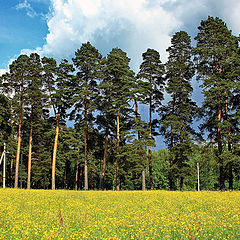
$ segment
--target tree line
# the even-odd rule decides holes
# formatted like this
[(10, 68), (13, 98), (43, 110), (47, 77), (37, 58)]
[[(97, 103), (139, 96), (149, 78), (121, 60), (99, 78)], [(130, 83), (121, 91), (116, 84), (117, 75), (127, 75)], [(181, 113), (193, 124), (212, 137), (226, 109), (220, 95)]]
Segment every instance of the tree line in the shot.
[[(224, 22), (219, 18), (208, 17), (208, 19), (201, 21), (198, 34), (195, 38), (196, 46), (192, 46), (191, 39), (187, 32), (179, 31), (172, 36), (166, 64), (161, 63), (159, 52), (151, 48), (142, 54), (142, 61), (138, 73), (134, 73), (129, 66), (130, 60), (125, 52), (115, 47), (106, 57), (102, 56), (97, 49), (88, 42), (83, 44), (76, 52), (71, 62), (65, 59), (59, 63), (53, 58), (41, 57), (36, 53), (21, 55), (10, 64), (8, 72), (0, 77), (0, 146), (7, 142), (7, 186), (18, 188), (19, 184), (27, 188), (48, 188), (85, 189), (111, 189), (115, 190), (126, 189), (168, 189), (173, 190), (196, 189), (196, 164), (200, 164), (201, 189), (235, 189), (239, 187), (240, 169), (239, 126), (240, 110), (239, 106), (240, 88), (239, 82), (240, 64), (239, 38), (233, 35)], [(196, 77), (200, 83), (204, 99), (200, 108), (192, 98), (193, 87), (191, 81)], [(167, 149), (152, 151), (157, 134), (164, 137)], [(148, 108), (148, 121), (144, 121), (139, 112), (139, 105)], [(195, 121), (200, 122), (199, 132), (192, 126)], [(74, 126), (69, 128), (69, 122)]]

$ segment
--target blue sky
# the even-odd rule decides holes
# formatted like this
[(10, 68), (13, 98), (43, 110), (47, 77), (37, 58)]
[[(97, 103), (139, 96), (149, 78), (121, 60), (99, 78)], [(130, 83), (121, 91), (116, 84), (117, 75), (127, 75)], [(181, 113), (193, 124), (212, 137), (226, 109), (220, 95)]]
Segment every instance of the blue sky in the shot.
[(0, 30), (1, 34), (0, 41), (0, 68), (3, 69), (7, 68), (10, 59), (13, 59), (19, 55), (22, 49), (26, 48), (33, 49), (44, 44), (48, 29), (47, 25), (46, 18), (41, 17), (41, 14), (47, 14), (49, 11), (50, 1), (31, 1), (32, 8), (33, 8), (35, 13), (40, 15), (27, 15), (27, 13), (34, 13), (30, 9), (22, 8), (16, 8), (21, 2), (13, 0), (9, 1), (5, 0), (0, 0)]
[[(187, 31), (192, 38), (197, 34), (197, 29), (201, 20), (205, 20), (208, 15), (221, 17), (236, 36), (240, 30), (240, 0), (0, 0), (0, 75), (8, 69), (8, 64), (22, 53), (25, 54), (35, 51), (41, 55), (54, 57), (59, 60), (66, 58), (70, 59), (74, 55), (74, 51), (79, 48), (83, 42), (90, 41), (104, 56), (114, 47), (119, 47), (128, 53), (128, 55), (131, 59), (131, 66), (136, 73), (142, 60), (141, 55), (148, 48), (153, 48), (159, 51), (163, 62), (167, 59), (166, 49), (170, 44), (171, 37), (176, 31), (183, 30)], [(196, 82), (194, 82), (195, 90), (193, 94), (193, 99), (199, 102), (201, 98)], [(144, 109), (142, 109), (142, 114), (146, 115)]]

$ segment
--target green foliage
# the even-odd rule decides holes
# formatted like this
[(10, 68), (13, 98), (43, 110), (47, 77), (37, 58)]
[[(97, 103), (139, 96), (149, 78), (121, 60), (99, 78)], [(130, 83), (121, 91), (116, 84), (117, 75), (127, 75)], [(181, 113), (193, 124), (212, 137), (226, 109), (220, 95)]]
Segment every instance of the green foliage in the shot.
[(161, 131), (169, 148), (170, 154), (170, 167), (169, 186), (171, 190), (173, 187), (173, 178), (180, 178), (180, 183), (182, 186), (184, 178), (188, 175), (190, 170), (189, 161), (189, 155), (191, 152), (191, 138), (194, 133), (194, 129), (190, 126), (193, 122), (193, 118), (197, 109), (196, 103), (191, 100), (191, 95), (193, 90), (191, 84), (191, 80), (194, 74), (193, 62), (192, 61), (192, 50), (190, 38), (186, 32), (181, 31), (176, 33), (175, 33), (171, 40), (171, 45), (167, 50), (169, 53), (169, 57), (166, 66), (166, 78), (167, 82), (166, 91), (171, 96), (171, 100), (159, 110), (161, 119), (160, 121), (161, 125)]
[(169, 189), (168, 173), (169, 171), (169, 150), (165, 149), (160, 149), (162, 150), (154, 151), (152, 152), (153, 168), (153, 173), (154, 185), (156, 189)]
[[(20, 174), (24, 188), (27, 182), (27, 174), (30, 136), (32, 131), (32, 158), (31, 187), (49, 189), (51, 185), (54, 140), (57, 135), (56, 129), (60, 129), (58, 142), (56, 168), (56, 188), (77, 189), (128, 189), (142, 189), (144, 185), (144, 176), (146, 175), (146, 187), (153, 189), (153, 182), (156, 189), (185, 190), (197, 190), (197, 163), (200, 168), (200, 190), (235, 189), (240, 188), (240, 139), (239, 135), (240, 113), (239, 107), (240, 95), (240, 57), (239, 38), (235, 37), (220, 18), (209, 17), (201, 22), (196, 40), (196, 47), (192, 49), (190, 36), (184, 31), (175, 32), (171, 40), (171, 46), (166, 50), (169, 54), (168, 61), (163, 65), (160, 60), (160, 55), (155, 49), (148, 49), (143, 55), (143, 61), (136, 77), (129, 65), (130, 61), (125, 51), (115, 47), (104, 59), (97, 49), (88, 42), (83, 44), (75, 53), (71, 63), (64, 59), (58, 64), (55, 59), (44, 57), (41, 60), (39, 54), (21, 55), (10, 65), (10, 71), (0, 77), (0, 151), (2, 151), (3, 140), (7, 142), (7, 186), (13, 186), (15, 161), (17, 149), (17, 136), (21, 136)], [(200, 81), (204, 99), (200, 111), (192, 98), (193, 89), (191, 83), (196, 71)], [(151, 152), (151, 146), (155, 146), (155, 136), (161, 133), (168, 148)], [(138, 108), (143, 105), (149, 107), (149, 122), (144, 122)], [(196, 133), (192, 125), (197, 112), (200, 122), (201, 135)], [(159, 112), (160, 119), (155, 119), (154, 112)], [(203, 139), (206, 135), (210, 139), (204, 143)], [(193, 52), (195, 56), (195, 67), (193, 60)], [(166, 100), (163, 106), (163, 100), (166, 95)]]
[(7, 140), (8, 136), (11, 134), (12, 128), (10, 121), (11, 119), (11, 107), (10, 102), (7, 97), (1, 94), (0, 95), (0, 141), (1, 145), (4, 140)]
[[(224, 169), (223, 149), (224, 145), (228, 145), (228, 151), (231, 152), (234, 137), (234, 133), (237, 134), (238, 130), (236, 126), (237, 121), (235, 116), (236, 107), (234, 103), (234, 92), (238, 92), (239, 87), (237, 74), (239, 67), (239, 56), (238, 41), (237, 37), (233, 36), (225, 23), (219, 18), (208, 17), (208, 19), (201, 22), (198, 35), (194, 38), (197, 40), (197, 45), (195, 49), (195, 59), (197, 63), (198, 78), (202, 80), (202, 85), (204, 97), (205, 97), (202, 106), (202, 114), (203, 122), (201, 126), (202, 130), (208, 131), (208, 137), (217, 143), (218, 147), (218, 156), (220, 172), (219, 182), (220, 181), (220, 189), (225, 189), (224, 182), (225, 178)], [(232, 187), (232, 177), (229, 178), (230, 190)]]

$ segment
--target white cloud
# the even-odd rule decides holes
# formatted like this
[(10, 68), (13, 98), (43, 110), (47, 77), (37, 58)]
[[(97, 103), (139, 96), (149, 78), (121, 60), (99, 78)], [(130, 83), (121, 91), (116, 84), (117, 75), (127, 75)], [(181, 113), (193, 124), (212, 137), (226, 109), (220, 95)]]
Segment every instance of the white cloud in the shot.
[(240, 8), (240, 1), (232, 0), (200, 0), (202, 1), (196, 0), (179, 0), (177, 4), (171, 5), (171, 11), (174, 11), (177, 18), (182, 20), (188, 31), (194, 26), (196, 32), (201, 20), (205, 20), (208, 16), (219, 17), (226, 22), (229, 29), (233, 30), (233, 34), (238, 35), (240, 30), (240, 14), (239, 16)]
[(222, 6), (220, 10), (221, 14), (229, 27), (233, 32), (233, 34), (234, 34), (238, 36), (240, 31), (240, 1), (232, 0), (224, 1), (222, 0)]
[[(35, 50), (42, 55), (52, 56), (58, 59), (72, 57), (76, 49), (80, 47), (82, 43), (89, 41), (100, 50), (104, 54), (108, 53), (113, 47), (119, 47), (126, 51), (133, 61), (132, 65), (135, 71), (142, 61), (141, 55), (148, 48), (154, 48), (160, 52), (162, 61), (165, 62), (167, 58), (166, 50), (170, 44), (170, 40), (173, 33), (182, 29), (188, 31), (190, 35), (195, 35), (201, 20), (207, 19), (207, 15), (218, 16), (229, 23), (229, 27), (234, 30), (234, 34), (238, 34), (240, 19), (239, 15), (240, 7), (240, 2), (238, 3), (234, 0), (201, 0), (132, 0), (120, 0), (116, 1), (108, 0), (51, 0), (51, 11), (48, 16), (47, 23), (49, 32), (46, 37), (46, 43)], [(30, 8), (29, 3), (25, 0), (21, 7)], [(32, 51), (26, 49), (21, 52), (27, 54)]]
[(0, 76), (1, 76), (7, 72), (7, 70), (5, 69), (0, 69)]
[[(162, 5), (168, 2), (174, 2), (174, 0), (122, 0), (115, 1), (109, 0), (90, 0), (86, 1), (82, 0), (51, 0), (52, 4), (52, 10), (47, 21), (49, 33), (46, 37), (46, 44), (36, 50), (42, 55), (50, 55), (59, 58), (68, 57), (73, 55), (75, 50), (80, 47), (83, 42), (89, 41), (101, 51), (109, 51), (114, 47), (119, 47), (126, 51), (135, 62), (134, 66), (137, 66), (141, 60), (141, 54), (149, 48), (153, 48), (160, 51), (163, 60), (167, 60), (165, 50), (170, 44), (171, 33), (181, 26), (182, 22), (175, 17), (174, 14), (165, 10)], [(22, 53), (28, 53), (30, 50), (23, 50)], [(157, 4), (148, 4), (155, 2)]]
[(17, 10), (24, 9), (26, 10), (28, 16), (32, 18), (36, 16), (37, 16), (37, 14), (33, 8), (31, 7), (30, 2), (29, 4), (27, 0), (24, 0), (24, 2), (22, 2), (17, 5), (16, 4), (16, 8)]

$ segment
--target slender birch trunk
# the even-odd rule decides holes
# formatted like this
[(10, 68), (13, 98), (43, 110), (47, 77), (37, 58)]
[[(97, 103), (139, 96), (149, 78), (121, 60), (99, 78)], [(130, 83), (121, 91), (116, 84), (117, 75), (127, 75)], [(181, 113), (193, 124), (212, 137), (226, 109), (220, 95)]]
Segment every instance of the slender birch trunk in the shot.
[(117, 191), (120, 190), (119, 181), (119, 163), (120, 147), (120, 122), (119, 109), (117, 112), (117, 155), (116, 170), (116, 189)]
[(87, 124), (87, 88), (86, 86), (85, 98), (84, 115), (84, 157), (85, 161), (84, 168), (84, 189), (87, 190), (88, 190), (88, 167), (87, 150), (87, 131), (88, 133)]
[(30, 189), (31, 183), (31, 168), (32, 152), (32, 133), (33, 129), (31, 128), (33, 128), (32, 124), (33, 126), (32, 116), (31, 119), (30, 129), (29, 144), (29, 148), (28, 163), (28, 172), (27, 185), (27, 189)]
[(146, 180), (145, 169), (143, 165), (142, 172), (142, 190), (145, 191), (146, 189)]

